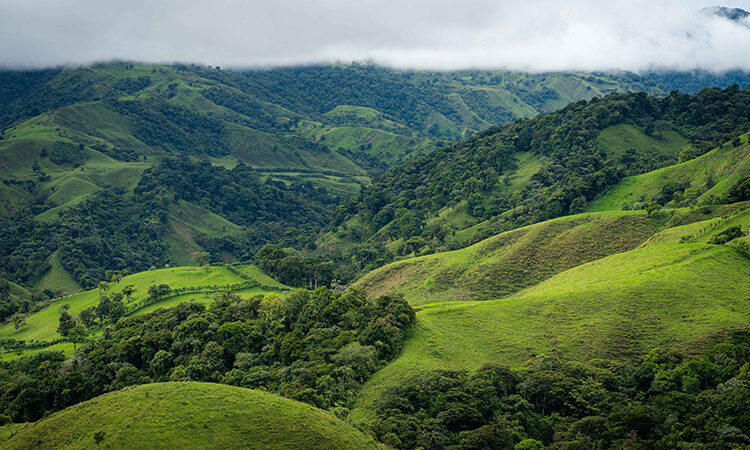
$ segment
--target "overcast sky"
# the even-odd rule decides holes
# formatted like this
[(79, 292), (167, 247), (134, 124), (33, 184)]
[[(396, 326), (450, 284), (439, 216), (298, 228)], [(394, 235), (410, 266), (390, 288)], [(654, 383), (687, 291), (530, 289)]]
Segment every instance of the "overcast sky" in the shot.
[[(370, 61), (397, 67), (438, 69), (493, 68), (539, 71), (576, 69), (595, 70), (620, 68), (635, 71), (653, 66), (672, 68), (750, 69), (750, 19), (743, 24), (699, 14), (700, 9), (717, 3), (694, 0), (633, 0), (613, 2), (590, 0), (231, 0), (194, 1), (185, 0), (0, 0), (0, 65), (38, 67), (122, 59), (155, 62), (191, 62), (230, 67), (247, 67), (332, 62)], [(750, 0), (722, 4), (750, 10)]]

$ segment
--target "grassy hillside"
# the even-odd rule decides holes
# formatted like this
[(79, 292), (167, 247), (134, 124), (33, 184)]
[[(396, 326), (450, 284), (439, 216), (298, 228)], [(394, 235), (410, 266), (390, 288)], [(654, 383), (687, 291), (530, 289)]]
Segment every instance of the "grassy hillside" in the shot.
[[(150, 448), (285, 448), (291, 449), (344, 448), (360, 449), (380, 447), (374, 440), (328, 413), (308, 405), (265, 392), (209, 383), (158, 383), (129, 388), (101, 396), (59, 412), (47, 418), (14, 431), (12, 437), (1, 445), (6, 449), (37, 448), (142, 448), (145, 444)], [(95, 436), (102, 438), (97, 443)]]
[[(635, 176), (626, 178), (612, 188), (589, 203), (587, 211), (599, 211), (629, 209), (638, 204), (646, 203), (659, 196), (668, 185), (676, 185), (682, 199), (687, 197), (699, 204), (711, 204), (721, 200), (735, 183), (741, 179), (750, 175), (750, 145), (748, 145), (748, 134), (740, 137), (741, 145), (737, 146), (728, 143), (697, 158), (658, 170)], [(672, 193), (670, 200), (675, 197)]]
[(599, 145), (609, 158), (619, 158), (628, 150), (632, 149), (638, 152), (647, 152), (655, 157), (675, 158), (683, 148), (690, 144), (689, 140), (672, 130), (663, 131), (656, 135), (647, 135), (642, 128), (629, 124), (620, 124), (603, 129), (598, 138)]
[[(101, 292), (97, 289), (81, 292), (52, 301), (47, 307), (28, 316), (25, 321), (27, 323), (16, 332), (11, 324), (6, 324), (0, 327), (0, 337), (28, 341), (53, 341), (61, 338), (57, 331), (59, 317), (63, 307), (67, 307), (69, 314), (75, 316), (85, 309), (98, 305), (102, 295), (110, 295), (120, 291), (126, 286), (132, 285), (135, 291), (130, 300), (124, 300), (129, 316), (139, 315), (160, 308), (171, 307), (183, 302), (210, 303), (217, 294), (227, 290), (233, 285), (238, 286), (231, 289), (244, 297), (275, 292), (286, 292), (289, 288), (277, 282), (252, 265), (236, 265), (227, 267), (208, 266), (204, 267), (180, 267), (147, 271), (123, 277), (119, 282), (110, 284)], [(195, 292), (173, 293), (155, 303), (151, 302), (148, 297), (148, 286), (166, 284), (174, 290), (179, 289), (192, 288)], [(72, 351), (72, 344), (63, 344), (67, 352)]]
[[(359, 280), (356, 285), (367, 289), (372, 295), (401, 294), (413, 305), (450, 301), (483, 300), (502, 297), (538, 283), (556, 274), (571, 268), (612, 254), (631, 250), (639, 246), (657, 231), (665, 227), (670, 219), (667, 214), (648, 217), (644, 212), (589, 214), (564, 217), (507, 232), (460, 250), (406, 259), (375, 270)], [(691, 220), (686, 212), (675, 220)]]
[(503, 299), (486, 301), (454, 302), (423, 305), (417, 315), (417, 329), (407, 341), (402, 355), (374, 376), (364, 387), (354, 416), (365, 417), (369, 408), (383, 389), (421, 371), (450, 368), (471, 370), (490, 362), (517, 367), (529, 358), (545, 355), (574, 360), (589, 360), (602, 357), (615, 358), (635, 357), (653, 347), (695, 352), (705, 349), (718, 336), (730, 329), (747, 327), (750, 322), (749, 305), (750, 285), (736, 281), (750, 279), (750, 260), (731, 247), (700, 244), (683, 244), (668, 246), (650, 246), (610, 256), (563, 272), (535, 286)]

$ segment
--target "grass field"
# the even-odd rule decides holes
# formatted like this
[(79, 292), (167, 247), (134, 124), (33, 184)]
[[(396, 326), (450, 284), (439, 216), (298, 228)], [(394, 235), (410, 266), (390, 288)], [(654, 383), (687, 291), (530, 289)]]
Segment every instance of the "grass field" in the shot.
[(650, 135), (646, 135), (641, 128), (628, 124), (620, 124), (605, 128), (599, 135), (598, 142), (601, 147), (609, 158), (615, 158), (621, 156), (627, 149), (634, 149), (639, 151), (646, 152), (654, 156), (658, 155), (676, 158), (681, 150), (685, 147), (689, 145), (689, 141), (685, 138), (673, 131), (665, 131), (661, 132), (661, 137)]
[(452, 302), (422, 305), (417, 314), (417, 327), (407, 341), (403, 353), (366, 383), (353, 414), (355, 420), (367, 419), (368, 412), (383, 390), (420, 371), (439, 369), (474, 369), (489, 362), (518, 367), (531, 357), (545, 355), (584, 361), (594, 358), (635, 358), (656, 346), (692, 352), (701, 350), (728, 329), (747, 327), (750, 323), (750, 283), (738, 283), (737, 280), (750, 280), (750, 260), (731, 247), (700, 244), (685, 244), (666, 246), (651, 246), (613, 255), (562, 272), (537, 285), (502, 299), (486, 301)]
[(743, 177), (750, 175), (750, 147), (747, 143), (747, 134), (742, 138), (745, 144), (738, 147), (724, 146), (713, 150), (697, 158), (678, 164), (644, 174), (626, 178), (618, 184), (589, 203), (587, 211), (596, 211), (620, 210), (637, 202), (650, 200), (654, 195), (658, 194), (667, 183), (674, 182), (689, 185), (696, 188), (701, 188), (702, 192), (697, 199), (697, 204), (710, 204), (717, 203), (728, 191), (730, 187)]
[(437, 302), (460, 300), (484, 300), (502, 297), (539, 282), (567, 269), (616, 253), (636, 248), (664, 226), (668, 218), (665, 214), (648, 217), (644, 212), (616, 212), (603, 214), (587, 214), (565, 217), (507, 232), (460, 250), (413, 258), (387, 265), (364, 276), (355, 285), (366, 288), (370, 295), (401, 294), (414, 306)]
[[(148, 297), (147, 289), (153, 284), (167, 284), (173, 289), (200, 286), (219, 286), (242, 283), (248, 280), (254, 280), (258, 286), (253, 288), (237, 291), (242, 295), (248, 296), (273, 292), (283, 292), (289, 289), (261, 272), (257, 267), (248, 265), (233, 266), (242, 276), (236, 274), (225, 267), (220, 266), (200, 267), (179, 267), (142, 272), (124, 277), (119, 283), (110, 285), (102, 294), (109, 295), (121, 291), (126, 285), (134, 285), (135, 291), (130, 301), (125, 305), (138, 304)], [(53, 301), (47, 308), (27, 316), (26, 324), (15, 333), (12, 325), (8, 324), (0, 327), (0, 337), (8, 337), (18, 340), (35, 341), (47, 341), (60, 338), (57, 329), (61, 308), (67, 304), (70, 315), (77, 315), (84, 309), (98, 305), (100, 297), (98, 288), (76, 294)], [(215, 294), (189, 293), (182, 295), (169, 297), (159, 302), (136, 310), (133, 315), (149, 312), (162, 307), (171, 307), (183, 302), (194, 301), (204, 303), (210, 302)]]
[[(53, 448), (89, 448), (98, 447), (130, 449), (135, 448), (223, 448), (352, 449), (383, 448), (371, 438), (327, 412), (308, 405), (265, 392), (216, 384), (191, 382), (187, 383), (157, 383), (128, 388), (104, 395), (56, 413), (35, 423), (0, 431), (0, 438), (12, 435), (8, 440), (0, 441), (0, 446), (6, 449)], [(95, 433), (102, 437), (100, 444), (95, 441)]]

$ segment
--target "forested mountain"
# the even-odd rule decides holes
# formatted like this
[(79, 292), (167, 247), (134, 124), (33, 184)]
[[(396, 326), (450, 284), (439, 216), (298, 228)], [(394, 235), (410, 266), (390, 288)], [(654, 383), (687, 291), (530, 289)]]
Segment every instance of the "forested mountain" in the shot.
[[(70, 292), (95, 285), (107, 270), (143, 270), (152, 266), (191, 263), (193, 251), (208, 250), (213, 261), (249, 260), (267, 242), (309, 251), (319, 231), (331, 221), (337, 207), (358, 191), (359, 185), (414, 156), (449, 146), (451, 142), (494, 125), (556, 109), (570, 102), (618, 91), (643, 90), (664, 94), (677, 84), (689, 90), (704, 82), (724, 84), (747, 76), (740, 72), (721, 75), (665, 73), (638, 76), (627, 72), (529, 74), (482, 71), (440, 72), (400, 71), (369, 65), (336, 65), (235, 72), (200, 66), (117, 63), (75, 68), (0, 72), (0, 156), (1, 274), (9, 280), (49, 292)], [(331, 277), (348, 281), (356, 271), (352, 265), (342, 265)], [(369, 264), (381, 264), (386, 260), (364, 248)], [(285, 281), (304, 283), (296, 274)]]
[[(624, 178), (697, 157), (726, 142), (733, 146), (740, 146), (739, 135), (750, 128), (750, 89), (734, 87), (706, 89), (692, 95), (674, 92), (667, 96), (656, 96), (643, 93), (617, 94), (574, 103), (556, 112), (485, 130), (460, 143), (422, 155), (389, 170), (351, 201), (338, 209), (332, 231), (319, 243), (337, 254), (340, 249), (365, 244), (374, 260), (402, 255), (423, 254), (460, 247), (505, 230), (587, 210), (588, 203)], [(714, 185), (692, 185), (688, 182), (664, 187), (664, 195), (632, 200), (628, 203), (617, 205), (618, 209), (641, 209), (651, 202), (680, 206), (692, 203)], [(366, 267), (369, 263), (350, 253), (355, 266)]]

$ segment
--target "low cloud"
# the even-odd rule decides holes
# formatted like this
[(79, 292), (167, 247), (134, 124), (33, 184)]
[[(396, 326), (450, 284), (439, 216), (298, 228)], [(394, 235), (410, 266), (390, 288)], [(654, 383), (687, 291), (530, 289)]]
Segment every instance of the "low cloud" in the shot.
[[(723, 70), (738, 68), (750, 70), (750, 20), (736, 21), (699, 12), (714, 3), (688, 0), (602, 2), (591, 0), (538, 0), (516, 1), (488, 0), (285, 0), (259, 1), (217, 0), (202, 2), (183, 0), (132, 0), (125, 2), (82, 0), (0, 0), (0, 64), (12, 67), (40, 67), (67, 64), (82, 64), (117, 59), (157, 62), (190, 62), (231, 67), (258, 67), (329, 62), (371, 61), (395, 67), (435, 69), (496, 68), (533, 71), (626, 69), (636, 71), (652, 67)], [(750, 9), (750, 0), (725, 5)]]

